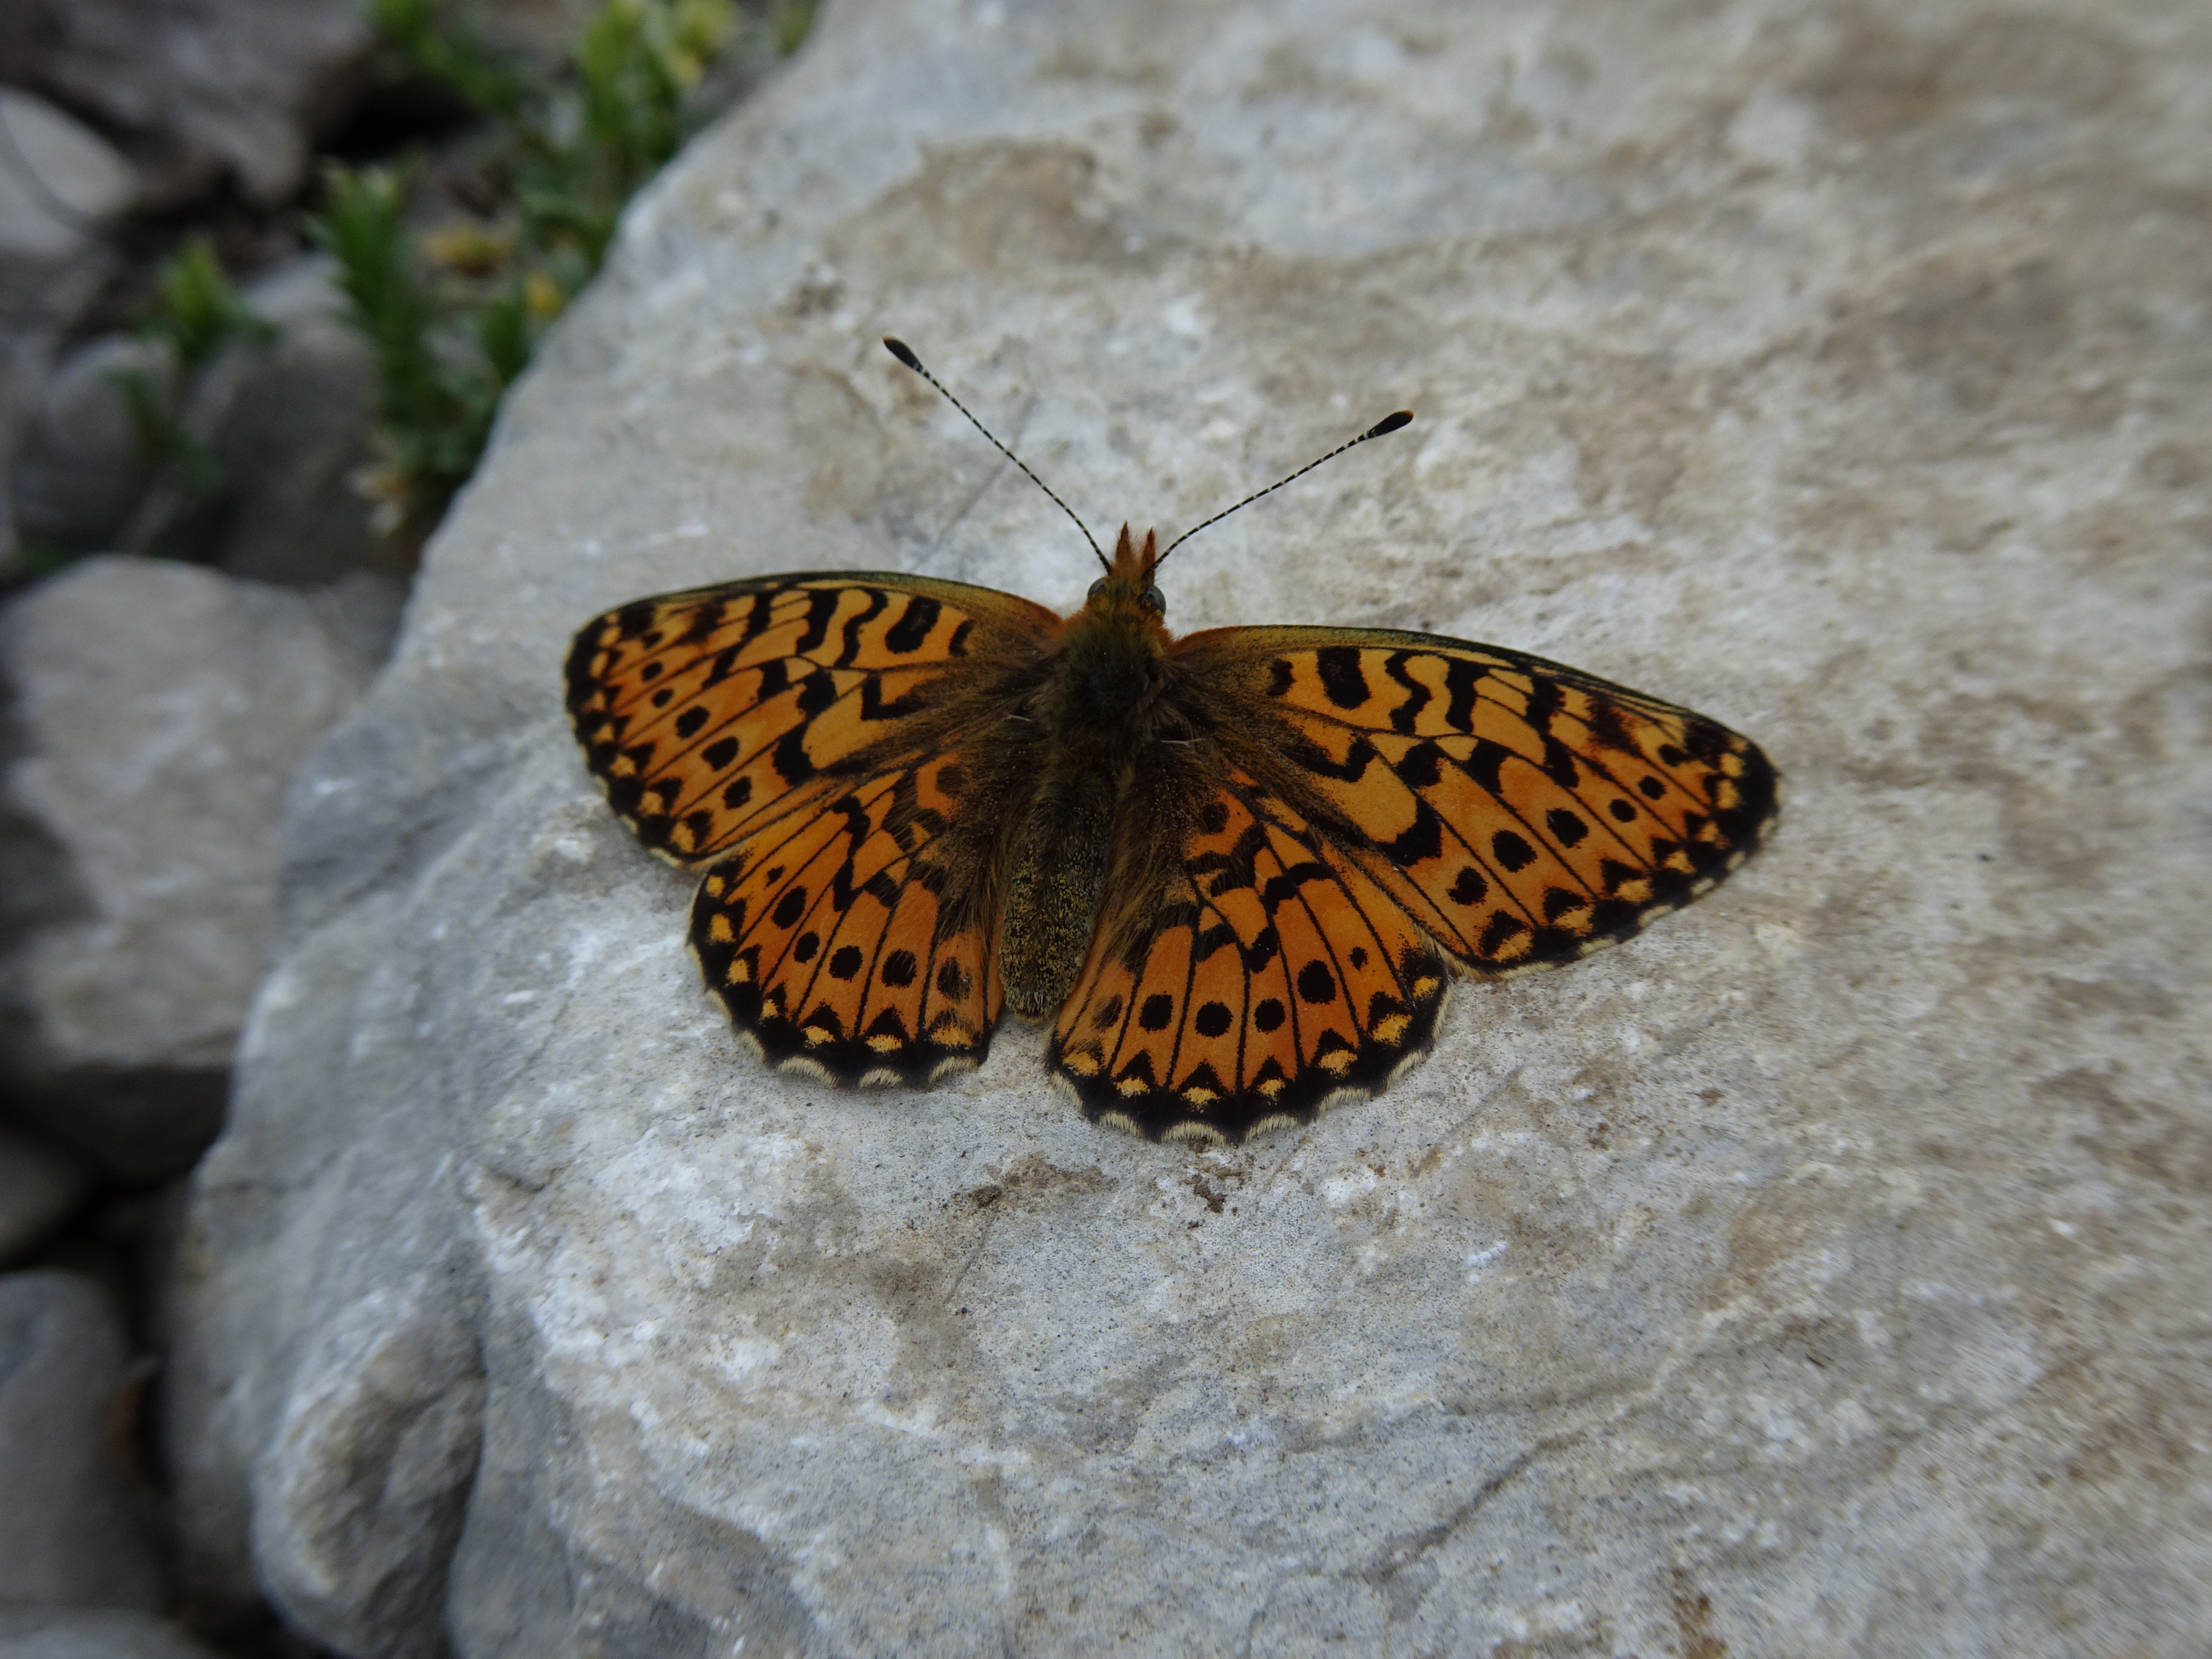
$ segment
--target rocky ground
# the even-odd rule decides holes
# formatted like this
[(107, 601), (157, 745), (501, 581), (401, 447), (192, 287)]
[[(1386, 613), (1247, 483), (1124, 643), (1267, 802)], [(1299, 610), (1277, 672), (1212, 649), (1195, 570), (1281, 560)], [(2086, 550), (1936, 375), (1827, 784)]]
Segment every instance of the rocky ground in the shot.
[[(349, 495), (362, 382), (313, 261), (276, 261), (250, 289), (282, 341), (211, 366), (191, 406), (238, 490), (181, 562), (113, 553), (166, 523), (111, 389), (136, 343), (98, 323), (130, 216), (216, 172), (239, 200), (283, 200), (349, 81), (342, 15), (277, 28), (289, 134), (189, 99), (83, 93), (99, 32), (50, 23), (37, 73), (1, 33), (9, 131), (42, 185), (1, 184), (13, 523), (94, 556), (19, 592), (0, 622), (9, 702), (0, 1333), (0, 1656), (283, 1650), (373, 1656), (1049, 1653), (2194, 1656), (2212, 1635), (2208, 1322), (2212, 763), (2210, 27), (2193, 5), (1461, 6), (1432, 0), (1033, 9), (967, 0), (842, 0), (791, 70), (696, 143), (633, 211), (612, 264), (511, 403), (493, 457), (403, 589)], [(1499, 641), (1688, 702), (1759, 738), (1792, 784), (1772, 845), (1705, 902), (1575, 969), (1459, 993), (1420, 1071), (1304, 1131), (1208, 1152), (1111, 1137), (1044, 1085), (1042, 1034), (1011, 1020), (981, 1071), (936, 1091), (847, 1094), (757, 1066), (682, 949), (689, 883), (641, 852), (582, 772), (560, 712), (558, 663), (579, 622), (635, 594), (783, 568), (907, 568), (1078, 604), (1090, 557), (1057, 514), (878, 345), (901, 333), (1097, 526), (1184, 527), (1402, 404), (1418, 422), (1206, 534), (1169, 571), (1170, 625), (1359, 622)]]
[[(434, 150), (454, 129), (458, 111), (380, 47), (362, 8), (328, 0), (222, 0), (183, 8), (115, 0), (30, 0), (0, 15), (0, 1654), (10, 1658), (323, 1652), (252, 1591), (215, 1598), (179, 1574), (168, 1453), (155, 1425), (167, 1346), (161, 1309), (189, 1174), (221, 1126), (238, 1040), (279, 927), (279, 825), (285, 787), (307, 748), (356, 703), (395, 636), (412, 562), (380, 532), (355, 477), (374, 458), (374, 371), (368, 347), (345, 318), (331, 260), (306, 246), (319, 155), (333, 148), (355, 159)], [(195, 234), (218, 249), (254, 323), (188, 372), (142, 327), (163, 260)], [(587, 0), (523, 1), (473, 13), (494, 46), (548, 65), (593, 9)], [(205, 489), (149, 445), (131, 382), (167, 410), (216, 483)]]
[[(0, 30), (0, 578), (15, 594), (0, 617), (5, 791), (0, 842), (0, 1655), (176, 1659), (190, 1654), (315, 1652), (249, 1598), (229, 1608), (196, 1607), (178, 1573), (165, 1451), (151, 1428), (164, 1346), (156, 1310), (189, 1172), (221, 1124), (237, 1036), (265, 964), (276, 917), (277, 825), (285, 782), (309, 744), (356, 702), (395, 630), (405, 579), (344, 480), (367, 458), (372, 386), (364, 349), (339, 320), (327, 263), (300, 254), (295, 222), (318, 144), (340, 131), (372, 80), (373, 36), (349, 7), (238, 0), (187, 10), (73, 0), (10, 8)], [(210, 224), (247, 274), (249, 301), (275, 332), (269, 344), (237, 345), (180, 386), (156, 349), (131, 331), (152, 267), (183, 224)], [(135, 372), (176, 402), (228, 480), (220, 501), (185, 502), (147, 454), (121, 378)]]

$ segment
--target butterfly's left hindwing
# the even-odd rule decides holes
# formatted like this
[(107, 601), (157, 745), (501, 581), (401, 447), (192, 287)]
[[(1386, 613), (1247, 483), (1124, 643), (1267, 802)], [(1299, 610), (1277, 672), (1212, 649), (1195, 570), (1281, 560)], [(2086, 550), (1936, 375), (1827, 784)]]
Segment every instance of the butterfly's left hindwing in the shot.
[(707, 980), (770, 1061), (848, 1084), (923, 1084), (981, 1062), (1003, 1005), (994, 893), (975, 878), (995, 839), (995, 825), (961, 811), (975, 776), (970, 757), (956, 746), (876, 776), (828, 799), (816, 813), (788, 817), (757, 835), (706, 875), (694, 905), (691, 940)]

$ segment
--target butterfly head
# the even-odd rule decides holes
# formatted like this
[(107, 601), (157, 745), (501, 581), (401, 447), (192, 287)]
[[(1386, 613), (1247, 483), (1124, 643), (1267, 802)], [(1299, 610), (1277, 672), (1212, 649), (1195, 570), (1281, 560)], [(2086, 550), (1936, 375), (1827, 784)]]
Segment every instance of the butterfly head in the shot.
[(1158, 556), (1155, 532), (1148, 532), (1139, 549), (1126, 524), (1122, 527), (1108, 573), (1092, 583), (1087, 596), (1086, 610), (1103, 616), (1128, 611), (1156, 623), (1164, 617), (1165, 599), (1152, 580)]

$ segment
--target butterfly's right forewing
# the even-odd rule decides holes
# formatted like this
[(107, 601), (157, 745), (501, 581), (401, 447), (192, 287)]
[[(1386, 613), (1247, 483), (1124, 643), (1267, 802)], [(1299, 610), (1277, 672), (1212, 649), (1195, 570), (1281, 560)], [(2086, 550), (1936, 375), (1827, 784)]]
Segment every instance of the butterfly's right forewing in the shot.
[(1434, 636), (1389, 631), (1282, 627), (1218, 630), (1179, 642), (1187, 664), (1237, 715), (1228, 727), (1271, 784), (1307, 811), (1336, 852), (1365, 869), (1446, 951), (1474, 973), (1497, 975), (1565, 963), (1623, 939), (1707, 890), (1755, 850), (1771, 826), (1779, 799), (1779, 779), (1769, 760), (1749, 739), (1695, 712), (1526, 653)]

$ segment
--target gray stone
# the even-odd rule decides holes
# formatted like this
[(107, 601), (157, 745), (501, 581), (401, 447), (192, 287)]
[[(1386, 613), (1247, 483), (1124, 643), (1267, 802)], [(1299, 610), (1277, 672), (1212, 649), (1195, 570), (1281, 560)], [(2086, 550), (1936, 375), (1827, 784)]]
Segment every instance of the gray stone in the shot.
[(359, 570), (398, 576), (397, 556), (373, 524), (371, 505), (351, 481), (376, 456), (373, 437), (377, 389), (374, 360), (365, 339), (346, 319), (333, 261), (319, 257), (295, 261), (253, 285), (245, 299), (276, 331), (267, 346), (241, 341), (218, 356), (204, 377), (193, 416), (204, 432), (228, 498), (214, 562), (234, 575), (300, 586), (322, 586)]
[[(1022, 8), (962, 0), (848, 0), (785, 76), (691, 149), (630, 215), (617, 255), (512, 402), (490, 460), (429, 552), (395, 662), (288, 797), (285, 942), (255, 1006), (227, 1132), (200, 1168), (177, 1281), (170, 1429), (198, 1581), (266, 1588), (308, 1631), (353, 1654), (488, 1656), (1199, 1652), (2197, 1655), (2209, 1640), (2203, 1290), (2212, 1259), (2205, 802), (2212, 222), (2200, 210), (2212, 32), (2181, 0), (1991, 15), (1952, 6), (1324, 3)], [(1066, 522), (876, 343), (899, 332), (1094, 523), (1184, 527), (1403, 404), (1421, 418), (1195, 540), (1165, 574), (1171, 623), (1360, 623), (1501, 641), (1682, 701), (1753, 734), (1790, 775), (1791, 804), (1770, 848), (1710, 898), (1586, 964), (1459, 994), (1424, 1068), (1305, 1131), (1214, 1152), (1133, 1143), (1090, 1127), (1046, 1085), (1040, 1031), (1010, 1021), (981, 1072), (933, 1091), (845, 1092), (761, 1070), (701, 986), (683, 945), (690, 882), (643, 854), (582, 772), (559, 710), (559, 662), (579, 623), (632, 595), (786, 568), (908, 568), (1077, 605), (1094, 571)]]
[(144, 1614), (107, 1609), (0, 1607), (0, 1659), (217, 1659), (214, 1652), (170, 1624)]
[(27, 428), (15, 471), (15, 514), (19, 533), (65, 555), (114, 550), (150, 481), (148, 457), (124, 381), (137, 376), (159, 398), (174, 399), (176, 375), (171, 354), (160, 344), (133, 335), (101, 336), (74, 349), (56, 366)]
[(354, 702), (374, 661), (362, 649), (373, 622), (335, 618), (333, 603), (177, 563), (106, 556), (86, 562), (19, 599), (0, 618), (0, 672), (12, 693), (18, 752), (6, 775), (10, 886), (42, 899), (0, 954), (0, 1076), (17, 1109), (52, 1137), (127, 1179), (154, 1181), (185, 1169), (216, 1129), (241, 1019), (265, 963), (276, 918), (276, 823), (288, 777), (307, 745)]
[(8, 1266), (69, 1214), (85, 1193), (88, 1174), (82, 1163), (4, 1127), (0, 1127), (0, 1267)]
[(214, 500), (199, 499), (182, 473), (166, 473), (137, 504), (120, 537), (125, 549), (188, 556), (254, 580), (315, 587), (360, 571), (401, 580), (400, 558), (374, 526), (370, 504), (351, 480), (375, 455), (373, 434), (377, 386), (374, 358), (364, 339), (345, 319), (332, 260), (310, 256), (281, 268), (250, 288), (242, 297), (270, 329), (268, 337), (235, 340), (220, 350), (199, 374), (179, 411), (181, 426), (205, 448), (216, 479)]
[[(99, 1285), (79, 1275), (54, 1270), (0, 1274), (0, 1603), (45, 1603), (155, 1611), (166, 1599), (165, 1573), (149, 1524), (149, 1494), (134, 1484), (125, 1462), (129, 1416), (125, 1409), (126, 1350), (119, 1322)], [(0, 1624), (0, 1644), (14, 1634)]]
[(251, 203), (272, 207), (289, 200), (306, 182), (315, 137), (336, 130), (364, 86), (375, 40), (361, 10), (333, 0), (17, 0), (0, 23), (0, 73), (16, 83), (37, 88), (117, 133), (143, 167), (147, 205), (173, 208), (228, 181)]
[(13, 518), (15, 460), (24, 429), (40, 404), (62, 332), (76, 319), (112, 269), (113, 258), (100, 239), (102, 228), (135, 200), (138, 182), (127, 163), (100, 137), (58, 109), (15, 88), (0, 86), (0, 580), (15, 575), (23, 557)]
[(0, 87), (0, 258), (58, 262), (76, 253), (99, 226), (132, 205), (138, 179), (128, 163), (96, 134), (46, 101), (12, 87)]

